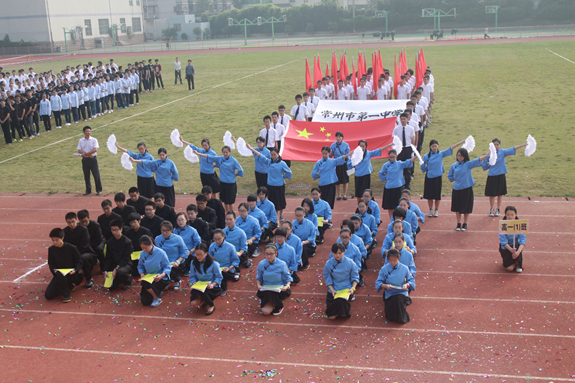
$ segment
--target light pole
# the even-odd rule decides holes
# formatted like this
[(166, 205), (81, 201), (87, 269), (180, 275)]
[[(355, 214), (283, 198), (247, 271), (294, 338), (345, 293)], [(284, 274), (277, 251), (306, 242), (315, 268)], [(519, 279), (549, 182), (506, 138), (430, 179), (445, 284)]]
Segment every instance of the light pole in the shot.
[(263, 24), (272, 24), (272, 38), (275, 42), (274, 23), (278, 23), (287, 22), (287, 17), (288, 16), (284, 15), (279, 18), (271, 17), (267, 19), (258, 16), (255, 20), (244, 19), (239, 21), (232, 18), (228, 18), (228, 26), (244, 26), (244, 36), (245, 44), (247, 47), (247, 26), (250, 25), (250, 26), (257, 25), (259, 26)]
[(485, 13), (488, 14), (495, 14), (495, 30), (497, 33), (497, 28), (498, 28), (497, 24), (498, 10), (500, 6), (495, 5), (493, 6), (486, 6), (485, 9)]

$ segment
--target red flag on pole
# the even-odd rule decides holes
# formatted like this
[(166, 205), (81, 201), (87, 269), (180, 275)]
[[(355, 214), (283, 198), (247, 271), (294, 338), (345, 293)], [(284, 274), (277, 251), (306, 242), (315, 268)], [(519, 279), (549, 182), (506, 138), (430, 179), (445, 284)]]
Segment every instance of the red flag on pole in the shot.
[(379, 80), (379, 70), (377, 62), (377, 56), (374, 52), (374, 54), (372, 54), (372, 71), (373, 69), (372, 76), (372, 90), (374, 94), (373, 99), (377, 100), (378, 78)]
[(381, 71), (381, 73), (384, 73), (384, 68), (381, 57), (381, 51), (379, 50), (378, 54), (378, 58)]
[(343, 68), (344, 68), (344, 55), (342, 54), (339, 59), (339, 72), (338, 79), (344, 81), (345, 81), (345, 72)]
[(394, 63), (394, 76), (393, 80), (394, 82), (393, 97), (394, 95), (396, 100), (397, 98), (397, 96), (398, 86), (401, 81), (401, 75), (399, 72), (400, 69), (399, 68), (397, 61), (397, 56), (395, 56)]
[(320, 58), (318, 54), (317, 61), (316, 61), (314, 56), (314, 85), (313, 83), (314, 89), (316, 86), (318, 81), (322, 81), (322, 76), (320, 64)]
[[(299, 121), (291, 120), (287, 131), (284, 137), (282, 147), (282, 158), (288, 160), (311, 162), (317, 162), (321, 157), (321, 147), (327, 146), (336, 141), (335, 136), (336, 132), (341, 131), (348, 142), (357, 142), (362, 139), (366, 139), (369, 148), (380, 148), (392, 142), (392, 133), (395, 126), (396, 117), (390, 118), (358, 122), (342, 122), (332, 123)], [(387, 158), (387, 151), (384, 151), (383, 155), (377, 158)]]
[(353, 55), (352, 57), (352, 68), (351, 81), (354, 88), (354, 95), (357, 95), (357, 80), (356, 73), (355, 69)]
[(363, 57), (361, 52), (359, 52), (358, 63), (358, 74), (357, 72), (358, 82), (363, 76), (364, 73), (365, 75), (363, 61)]
[(363, 64), (364, 64), (363, 71), (364, 74), (367, 74), (367, 63), (365, 50), (364, 48), (364, 52), (363, 59), (364, 57)]
[(400, 67), (401, 75), (403, 75), (407, 72), (408, 66), (407, 68), (406, 56), (406, 52), (404, 51), (403, 50), (401, 55), (400, 53)]
[[(345, 70), (344, 77), (345, 75), (344, 81), (350, 75), (349, 70), (348, 64), (347, 61), (346, 54), (344, 51), (344, 72)], [(340, 69), (341, 71), (341, 68)]]
[(305, 92), (306, 92), (312, 87), (312, 83), (309, 65), (307, 57), (306, 56), (305, 65)]
[(425, 60), (423, 50), (422, 48), (420, 51), (420, 57), (419, 59), (422, 64), (423, 73), (424, 71), (425, 73), (425, 69), (426, 71), (428, 67)]
[(332, 55), (332, 82), (334, 86), (334, 98), (337, 99), (336, 97), (338, 89), (338, 79), (337, 70), (338, 72), (337, 64), (337, 60), (335, 50)]

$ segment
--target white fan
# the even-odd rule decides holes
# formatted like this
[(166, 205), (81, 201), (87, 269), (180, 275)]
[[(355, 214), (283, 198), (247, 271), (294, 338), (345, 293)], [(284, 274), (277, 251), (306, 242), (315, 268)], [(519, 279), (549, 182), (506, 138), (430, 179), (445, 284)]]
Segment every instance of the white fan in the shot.
[(489, 145), (490, 155), (489, 160), (489, 164), (490, 166), (494, 166), (496, 164), (497, 160), (497, 151), (493, 143), (490, 143)]
[(188, 144), (184, 150), (184, 157), (189, 161), (193, 163), (195, 163), (199, 162), (199, 158), (198, 155), (195, 154), (192, 149)]
[(525, 149), (525, 155), (527, 156), (531, 156), (536, 150), (536, 148), (537, 144), (535, 139), (529, 134), (527, 140), (527, 145)]
[(115, 155), (116, 153), (117, 155), (116, 138), (114, 134), (111, 134), (108, 139), (107, 142), (107, 147), (110, 152)]
[(396, 150), (398, 156), (401, 152), (403, 147), (401, 139), (397, 136), (393, 136), (393, 142), (392, 149)]
[(133, 166), (129, 156), (127, 153), (123, 153), (121, 157), (121, 164), (124, 169), (129, 170), (133, 170)]
[(470, 135), (465, 141), (461, 148), (465, 149), (469, 152), (468, 153), (472, 152), (475, 146), (475, 141), (473, 137), (473, 136)]
[(252, 156), (253, 154), (251, 150), (247, 148), (247, 146), (245, 140), (241, 137), (240, 136), (237, 140), (237, 149), (241, 156)]
[(226, 131), (224, 136), (223, 139), (224, 145), (225, 145), (229, 146), (232, 150), (235, 149), (235, 144), (232, 139), (232, 134), (228, 131)]
[(170, 139), (171, 139), (173, 145), (177, 147), (182, 147), (183, 145), (179, 138), (180, 136), (178, 129), (174, 129), (171, 133), (170, 135)]
[(421, 165), (425, 163), (424, 162), (420, 154), (417, 150), (417, 148), (413, 145), (411, 145), (412, 150), (414, 154), (415, 154), (419, 161), (420, 166)]
[(351, 163), (354, 167), (362, 161), (364, 152), (360, 146), (358, 146), (354, 151), (351, 157)]

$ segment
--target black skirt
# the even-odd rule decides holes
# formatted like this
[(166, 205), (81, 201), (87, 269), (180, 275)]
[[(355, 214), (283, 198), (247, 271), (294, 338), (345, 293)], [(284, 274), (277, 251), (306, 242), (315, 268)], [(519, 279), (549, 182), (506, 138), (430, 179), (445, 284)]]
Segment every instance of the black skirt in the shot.
[(220, 191), (220, 180), (217, 173), (215, 172), (211, 174), (201, 173), (200, 174), (200, 175), (202, 186), (209, 186), (212, 188), (212, 192), (215, 193), (219, 193)]
[(267, 181), (268, 177), (267, 173), (262, 173), (255, 171), (255, 176), (257, 188), (263, 187), (267, 187)]
[(321, 199), (325, 201), (330, 205), (331, 209), (334, 209), (335, 200), (336, 194), (335, 183), (334, 183), (326, 185), (320, 186), (319, 185), (320, 192), (321, 190)]
[(388, 321), (393, 322), (399, 322), (408, 323), (410, 319), (409, 315), (406, 310), (407, 305), (411, 304), (411, 298), (402, 294), (398, 294), (390, 297), (386, 299), (384, 297), (385, 316)]
[(281, 186), (273, 186), (269, 185), (267, 186), (268, 192), (268, 199), (274, 204), (276, 212), (285, 209), (287, 205), (285, 195), (285, 184)]
[(261, 307), (263, 308), (266, 304), (270, 302), (277, 308), (283, 308), (283, 304), (282, 300), (287, 299), (291, 294), (291, 289), (287, 289), (289, 290), (279, 292), (267, 291), (257, 291), (257, 297), (261, 299)]
[[(499, 244), (499, 251), (503, 261), (503, 267), (507, 268), (517, 263), (518, 267), (523, 268), (522, 259), (523, 254), (523, 250), (520, 255), (515, 259), (513, 259), (512, 254), (509, 250), (500, 248), (502, 247)], [(516, 243), (516, 250), (519, 246), (518, 242)]]
[(465, 214), (471, 214), (473, 210), (474, 201), (473, 186), (468, 188), (460, 190), (452, 189), (452, 196), (451, 211), (456, 213)]
[(349, 176), (347, 173), (347, 164), (342, 164), (344, 165), (340, 165), (336, 166), (336, 174), (338, 178), (338, 180), (336, 183), (336, 185), (346, 184), (349, 183)]
[(331, 317), (336, 315), (346, 317), (350, 317), (351, 315), (350, 311), (351, 307), (351, 303), (349, 301), (342, 298), (334, 299), (333, 295), (329, 290), (326, 299), (326, 303), (327, 307), (325, 312), (328, 317)]
[(501, 196), (507, 194), (506, 174), (503, 174), (495, 176), (488, 176), (487, 179), (485, 189), (485, 196)]
[(140, 194), (145, 197), (151, 200), (156, 192), (156, 185), (154, 177), (145, 177), (137, 176), (137, 186)]
[(441, 200), (442, 184), (442, 176), (432, 178), (428, 178), (427, 173), (424, 182), (424, 191), (423, 198), (429, 200)]
[(403, 184), (402, 186), (395, 188), (387, 189), (389, 188), (384, 188), (383, 197), (383, 201), (382, 208), (385, 210), (392, 210), (396, 208), (399, 204), (399, 200), (401, 196), (401, 192), (403, 188)]
[(190, 297), (190, 302), (194, 301), (195, 299), (199, 298), (205, 303), (209, 306), (214, 306), (214, 300), (219, 296), (221, 292), (221, 288), (218, 286), (211, 289), (206, 288), (204, 292), (194, 289), (192, 289)]
[(234, 204), (236, 200), (237, 190), (237, 184), (235, 183), (228, 183), (220, 182), (221, 189), (220, 192), (220, 198), (223, 204), (229, 205)]
[(366, 174), (368, 175), (360, 176), (361, 177), (355, 176), (355, 197), (359, 198), (363, 198), (363, 194), (366, 189), (371, 189), (371, 174)]
[(165, 187), (157, 185), (156, 186), (156, 193), (160, 193), (164, 194), (165, 198), (165, 204), (174, 208), (175, 208), (175, 202), (176, 204), (175, 195), (175, 190), (173, 185), (169, 187)]

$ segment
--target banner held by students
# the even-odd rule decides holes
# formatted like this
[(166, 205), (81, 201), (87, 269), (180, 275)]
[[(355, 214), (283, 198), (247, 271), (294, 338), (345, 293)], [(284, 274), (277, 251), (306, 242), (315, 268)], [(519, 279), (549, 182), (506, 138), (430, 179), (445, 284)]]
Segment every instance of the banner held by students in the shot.
[(406, 100), (365, 100), (361, 101), (329, 100), (321, 100), (318, 105), (314, 114), (312, 122), (355, 122), (376, 120), (399, 116), (406, 108)]

